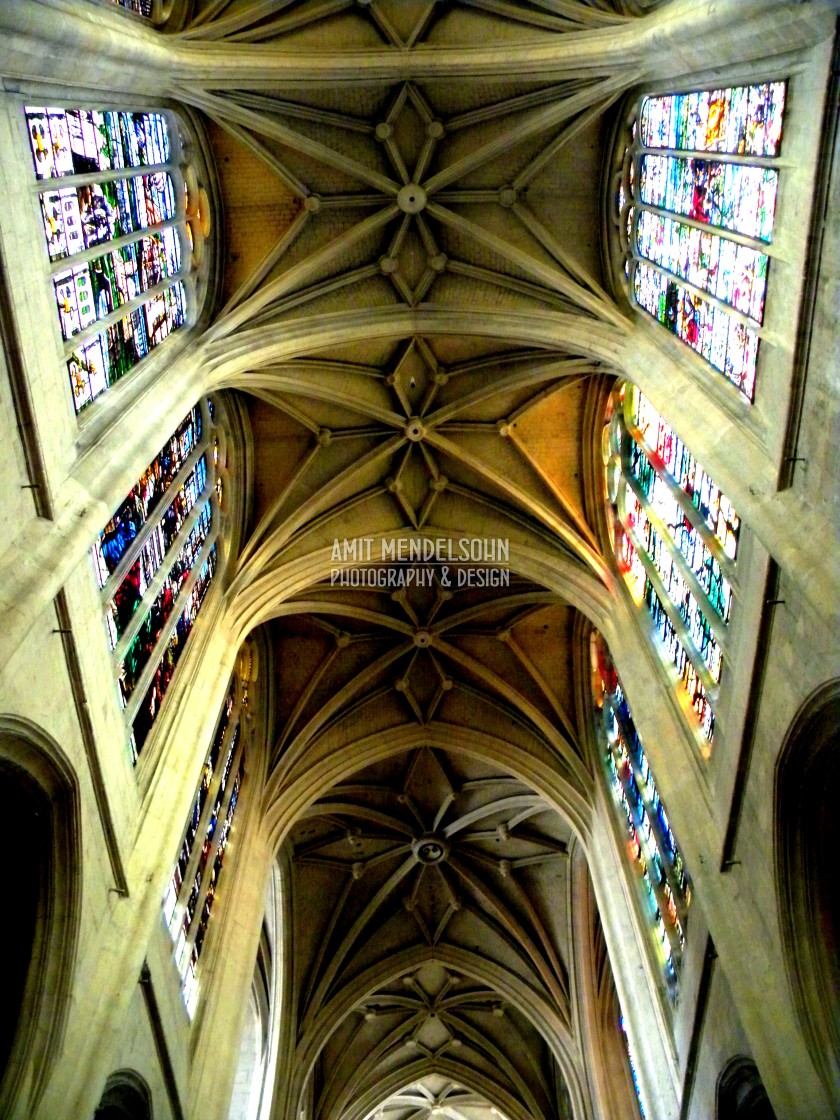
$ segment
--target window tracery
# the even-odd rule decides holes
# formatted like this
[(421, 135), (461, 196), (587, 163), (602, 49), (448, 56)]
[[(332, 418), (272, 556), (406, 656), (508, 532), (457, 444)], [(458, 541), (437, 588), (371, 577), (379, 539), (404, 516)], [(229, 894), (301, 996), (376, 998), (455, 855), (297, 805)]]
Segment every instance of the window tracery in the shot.
[(638, 896), (651, 933), (654, 950), (671, 1001), (676, 1003), (679, 993), (679, 973), (685, 944), (688, 913), (691, 900), (691, 886), (684, 862), (620, 682), (602, 638), (596, 632), (591, 641), (592, 686), (597, 714), (596, 733), (609, 785), (626, 840), (626, 853), (639, 886)]
[(101, 593), (106, 630), (135, 764), (149, 735), (216, 570), (221, 495), (220, 434), (207, 402), (194, 406), (138, 480), (96, 540), (91, 550), (95, 578)]
[(230, 837), (245, 767), (245, 748), (242, 719), (248, 705), (248, 695), (243, 682), (235, 678), (231, 684), (221, 711), (184, 832), (179, 852), (163, 902), (163, 917), (174, 943), (174, 955), (181, 979), (183, 1001), (190, 1017), (195, 1013), (199, 990), (198, 966)]
[(169, 113), (26, 106), (25, 117), (39, 190), (40, 208), (60, 329), (76, 413), (125, 375), (190, 317), (196, 244), (207, 235), (207, 214), (201, 222), (192, 220), (199, 200), (190, 198), (189, 185), (196, 183), (175, 118)]
[(727, 632), (731, 616), (740, 522), (734, 507), (646, 397), (631, 383), (623, 383), (614, 394), (605, 441), (608, 495), (615, 515), (610, 527), (614, 554), (635, 603), (649, 613), (660, 651), (675, 672), (686, 707), (693, 712), (707, 752), (714, 738), (714, 704), (722, 676)]
[(766, 83), (643, 98), (633, 123), (617, 195), (618, 224), (626, 256), (625, 271), (631, 296), (638, 305), (725, 375), (750, 403), (754, 398), (757, 359), (764, 315), (768, 269), (779, 182), (776, 164), (780, 149), (787, 83)]

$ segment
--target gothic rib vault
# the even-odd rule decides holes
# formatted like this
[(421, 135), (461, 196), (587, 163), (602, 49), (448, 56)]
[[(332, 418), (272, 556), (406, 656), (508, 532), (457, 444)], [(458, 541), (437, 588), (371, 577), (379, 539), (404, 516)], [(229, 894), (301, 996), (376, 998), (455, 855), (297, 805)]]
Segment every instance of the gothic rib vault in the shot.
[[(585, 1109), (580, 1012), (575, 1002), (570, 850), (587, 830), (593, 779), (580, 734), (586, 706), (574, 661), (585, 623), (572, 604), (582, 592), (598, 603), (609, 581), (594, 514), (592, 421), (605, 401), (604, 359), (626, 318), (602, 287), (598, 202), (605, 113), (634, 79), (624, 72), (556, 81), (381, 81), (340, 86), (281, 84), (259, 92), (191, 85), (175, 92), (209, 117), (224, 202), (227, 257), (225, 303), (203, 342), (220, 383), (247, 393), (256, 484), (251, 524), (226, 596), (242, 634), (267, 621), (278, 668), (278, 722), (264, 805), (292, 846), (293, 981), (297, 1038), (284, 1097), (290, 1119), (305, 1101), (323, 1119), (387, 1114), (470, 1116), (497, 1108), (507, 1116), (547, 1118)], [(612, 24), (619, 18), (598, 7), (566, 5), (578, 22), (529, 4), (303, 4), (230, 6), (185, 32), (189, 40), (276, 41), (290, 49), (325, 40), (415, 47), (434, 34), (482, 41)], [(334, 539), (409, 535), (508, 538), (522, 565), (507, 589), (453, 591), (441, 584), (400, 592), (354, 589), (330, 584)], [(559, 798), (553, 805), (500, 760), (512, 747), (519, 760), (554, 773)], [(302, 324), (323, 331), (323, 343), (286, 359), (272, 347)], [(515, 317), (551, 320), (557, 342), (536, 347), (518, 338)], [(354, 342), (329, 344), (329, 322), (355, 313), (373, 325)], [(290, 818), (287, 806), (321, 791), (313, 805)], [(341, 760), (341, 774), (328, 775), (325, 760)], [(402, 308), (403, 335), (390, 323)]]
[[(24, 0), (0, 14), (13, 57), (3, 80), (20, 80), (18, 56), (48, 57), (47, 82), (81, 99), (67, 46), (97, 54), (84, 97), (181, 113), (206, 141), (220, 289), (192, 325), (96, 402), (49, 465), (57, 507), (32, 521), (0, 562), (8, 625), (0, 638), (1, 666), (79, 570), (92, 538), (188, 407), (207, 394), (224, 394), (242, 437), (241, 474), (226, 491), (219, 541), (224, 560), (185, 659), (148, 750), (114, 780), (120, 837), (101, 846), (101, 864), (124, 844), (132, 897), (116, 899), (109, 881), (99, 957), (116, 963), (88, 999), (78, 1071), (65, 1062), (48, 1092), (86, 1110), (115, 1053), (90, 1041), (115, 1035), (142, 957), (159, 949), (160, 893), (202, 761), (217, 706), (248, 638), (259, 727), (274, 727), (250, 754), (229, 867), (208, 938), (197, 1020), (186, 1024), (168, 939), (152, 972), (171, 981), (178, 1092), (190, 1116), (221, 1116), (255, 960), (246, 953), (264, 912), (261, 876), (275, 859), (282, 865), (280, 1043), (273, 1074), (272, 1120), (628, 1120), (637, 1110), (620, 1034), (613, 968), (643, 1050), (636, 1054), (653, 1116), (688, 1110), (703, 1019), (695, 985), (674, 1013), (624, 877), (623, 852), (592, 749), (589, 629), (603, 631), (645, 726), (663, 729), (656, 769), (699, 888), (692, 913), (695, 984), (712, 931), (726, 969), (725, 1016), (792, 1117), (801, 1091), (791, 1073), (804, 1052), (792, 1029), (773, 1031), (790, 1010), (783, 982), (771, 982), (759, 1007), (756, 977), (778, 964), (768, 884), (749, 862), (729, 878), (716, 866), (730, 786), (705, 784), (688, 728), (622, 591), (607, 541), (600, 431), (614, 377), (632, 376), (680, 429), (691, 416), (700, 457), (810, 607), (823, 606), (839, 571), (823, 558), (819, 516), (777, 489), (776, 434), (760, 409), (738, 422), (675, 341), (627, 303), (607, 276), (606, 167), (622, 102), (654, 84), (682, 90), (691, 81), (749, 81), (796, 69), (810, 44), (828, 38), (828, 3), (742, 0), (195, 0), (190, 22), (158, 31), (83, 0), (44, 0), (62, 14), (46, 53), (24, 24), (41, 0)], [(335, 540), (496, 538), (510, 542), (510, 586), (454, 588), (439, 578), (406, 590), (352, 587), (330, 577), (359, 564), (335, 557)], [(111, 703), (114, 681), (97, 665), (91, 679)], [(717, 1076), (717, 1054), (705, 1054), (700, 1079)], [(79, 618), (98, 637), (101, 613)]]

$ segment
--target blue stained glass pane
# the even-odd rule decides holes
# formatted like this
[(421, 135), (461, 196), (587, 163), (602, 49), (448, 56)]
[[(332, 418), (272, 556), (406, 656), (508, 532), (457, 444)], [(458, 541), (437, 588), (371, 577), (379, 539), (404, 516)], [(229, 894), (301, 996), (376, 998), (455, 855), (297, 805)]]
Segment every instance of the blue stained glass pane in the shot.
[(101, 183), (94, 181), (78, 187), (67, 187), (45, 191), (40, 196), (45, 236), (50, 259), (56, 261), (117, 238), (152, 227), (174, 218), (176, 214), (175, 194), (171, 178), (167, 173), (153, 173)]
[(607, 773), (627, 838), (626, 851), (639, 883), (643, 907), (655, 937), (657, 951), (669, 993), (675, 999), (678, 988), (677, 969), (685, 942), (684, 921), (691, 898), (691, 888), (682, 857), (671, 829), (646, 755), (617, 675), (602, 640), (598, 639), (593, 647), (595, 700), (601, 712), (598, 728)]
[[(211, 509), (208, 503), (178, 553), (148, 611), (139, 630), (126, 651), (120, 671), (120, 691), (123, 707), (127, 704), (152, 653), (157, 642), (166, 626), (179, 593), (188, 580), (192, 569), (209, 532), (211, 519)], [(132, 585), (124, 581), (120, 589), (128, 586), (126, 604), (126, 623), (133, 613), (142, 600), (131, 597)]]
[(630, 470), (655, 512), (664, 523), (670, 538), (684, 557), (703, 588), (716, 611), (724, 622), (728, 621), (731, 608), (732, 588), (722, 573), (718, 561), (711, 552), (700, 533), (686, 516), (682, 507), (665, 481), (655, 470), (640, 447), (634, 443), (631, 449)]
[[(113, 650), (141, 602), (170, 547), (181, 528), (198, 495), (194, 493), (195, 487), (184, 486), (147, 539), (140, 554), (118, 587), (106, 611), (106, 622)], [(198, 549), (208, 536), (211, 520), (211, 509), (209, 501), (202, 509), (188, 539), (180, 551), (174, 566), (183, 573), (185, 564), (189, 570)], [(203, 458), (191, 474), (191, 480), (203, 463)]]

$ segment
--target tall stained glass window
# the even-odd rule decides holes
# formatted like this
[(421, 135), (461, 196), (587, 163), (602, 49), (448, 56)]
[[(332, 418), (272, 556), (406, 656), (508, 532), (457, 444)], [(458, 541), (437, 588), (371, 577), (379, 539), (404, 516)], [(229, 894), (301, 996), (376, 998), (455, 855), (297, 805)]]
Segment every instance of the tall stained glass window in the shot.
[(195, 405), (138, 480), (95, 541), (91, 551), (95, 577), (102, 599), (105, 627), (135, 763), (143, 749), (216, 570), (218, 513), (222, 490), (218, 464), (218, 442), (209, 407)]
[(624, 837), (628, 860), (639, 887), (638, 897), (650, 931), (651, 947), (660, 966), (666, 989), (672, 1002), (676, 1002), (679, 992), (679, 974), (685, 943), (685, 933), (691, 897), (690, 881), (626, 698), (602, 638), (594, 633), (591, 646), (593, 692), (597, 715), (596, 732), (608, 782)]
[(614, 395), (608, 438), (607, 464), (609, 497), (615, 510), (614, 547), (618, 563), (636, 603), (649, 614), (662, 656), (673, 667), (687, 708), (693, 711), (707, 750), (714, 738), (714, 704), (721, 678), (731, 610), (741, 521), (732, 505), (655, 408), (634, 385), (625, 382)]
[(174, 943), (174, 956), (181, 978), (183, 999), (190, 1017), (194, 1016), (199, 990), (199, 963), (229, 842), (245, 766), (245, 746), (243, 739), (241, 718), (249, 699), (241, 681), (233, 681), (221, 711), (184, 832), (177, 859), (163, 901), (163, 916)]
[(757, 358), (764, 315), (769, 259), (779, 181), (776, 165), (780, 148), (786, 89), (784, 81), (643, 98), (635, 124), (618, 193), (619, 222), (627, 253), (626, 272), (635, 302), (727, 377), (750, 402), (754, 398)]
[(178, 133), (165, 113), (101, 111), (87, 109), (27, 106), (25, 116), (39, 189), (39, 201), (57, 314), (76, 413), (109, 388), (187, 320), (188, 300), (184, 280), (189, 270), (190, 244), (186, 236), (184, 189), (181, 182)]

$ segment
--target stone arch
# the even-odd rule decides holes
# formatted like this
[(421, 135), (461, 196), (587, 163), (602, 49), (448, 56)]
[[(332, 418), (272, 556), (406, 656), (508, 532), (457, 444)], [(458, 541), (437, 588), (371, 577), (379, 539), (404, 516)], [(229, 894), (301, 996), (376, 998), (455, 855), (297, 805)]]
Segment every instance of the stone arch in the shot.
[(7, 961), (7, 970), (19, 976), (19, 983), (2, 1015), (0, 1063), (0, 1111), (5, 1117), (27, 1114), (35, 1107), (61, 1049), (66, 1024), (79, 924), (81, 868), (80, 805), (76, 774), (59, 745), (35, 724), (15, 716), (0, 716), (0, 782), (8, 812), (15, 815), (16, 841), (23, 844), (29, 858), (21, 863), (18, 882), (6, 886), (22, 903), (10, 909), (7, 936), (11, 937), (16, 966)]
[(94, 1120), (153, 1120), (152, 1095), (147, 1083), (138, 1073), (129, 1069), (122, 1069), (109, 1076), (101, 1099), (94, 1115)]
[(741, 1055), (730, 1060), (724, 1068), (718, 1081), (716, 1111), (716, 1120), (775, 1120), (775, 1115), (757, 1068), (754, 1062)]
[(835, 809), (833, 790), (840, 735), (840, 681), (834, 680), (814, 693), (799, 711), (788, 732), (776, 767), (775, 794), (776, 887), (781, 932), (789, 981), (800, 1024), (816, 1066), (837, 1107), (840, 1103), (840, 1002), (835, 994), (840, 990), (840, 901), (836, 888), (836, 875), (831, 858)]

